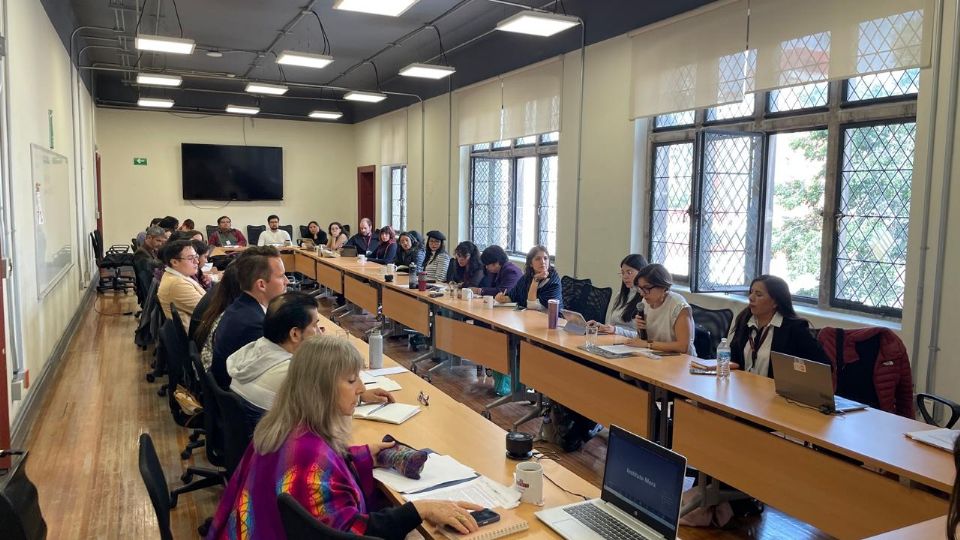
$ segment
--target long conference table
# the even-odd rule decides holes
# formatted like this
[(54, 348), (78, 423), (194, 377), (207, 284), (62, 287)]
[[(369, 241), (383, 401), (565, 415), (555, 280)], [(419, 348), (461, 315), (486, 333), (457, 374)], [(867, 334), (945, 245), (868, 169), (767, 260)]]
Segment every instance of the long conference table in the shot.
[[(718, 383), (714, 377), (689, 374), (689, 356), (679, 355), (655, 359), (640, 356), (611, 360), (582, 349), (585, 337), (547, 327), (546, 315), (535, 311), (485, 306), (480, 298), (469, 301), (444, 296), (437, 298), (408, 287), (408, 276), (402, 275), (387, 283), (381, 265), (352, 258), (325, 258), (305, 249), (284, 255), (287, 270), (303, 273), (368, 312), (377, 313), (430, 337), (437, 348), (511, 375), (515, 393), (529, 387), (604, 425), (616, 424), (668, 446), (687, 457), (689, 465), (838, 538), (863, 538), (916, 525), (945, 515), (955, 475), (951, 454), (908, 439), (903, 433), (934, 428), (926, 424), (873, 409), (833, 417), (791, 404), (776, 395), (772, 379), (738, 371), (725, 383)], [(476, 421), (458, 418), (457, 422), (484, 424), (482, 417), (463, 413)], [(614, 343), (615, 336), (600, 336), (600, 343)], [(502, 440), (489, 450), (502, 455)], [(437, 434), (456, 439), (455, 433)], [(410, 382), (419, 378), (408, 373)]]

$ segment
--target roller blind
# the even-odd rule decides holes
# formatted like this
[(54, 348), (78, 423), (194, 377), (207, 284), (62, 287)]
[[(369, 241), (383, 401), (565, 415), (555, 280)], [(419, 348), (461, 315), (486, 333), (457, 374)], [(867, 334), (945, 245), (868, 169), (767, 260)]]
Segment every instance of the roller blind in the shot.
[(632, 53), (632, 96), (631, 119), (740, 101), (743, 97), (747, 74), (747, 0), (737, 0), (643, 29), (631, 37)]
[(846, 78), (877, 72), (929, 66), (931, 61), (931, 46), (934, 0), (750, 0), (750, 15), (749, 48), (757, 51), (756, 89), (764, 90), (812, 82)]
[(381, 165), (399, 165), (407, 163), (407, 109), (381, 116), (380, 121)]
[(459, 124), (459, 145), (465, 145), (500, 140), (501, 136), (502, 110), (502, 80), (498, 79), (456, 92)]
[(503, 119), (502, 132), (499, 139), (512, 139), (530, 135), (560, 131), (561, 94), (563, 75), (563, 62), (558, 58), (537, 66), (504, 76), (502, 80), (502, 97)]

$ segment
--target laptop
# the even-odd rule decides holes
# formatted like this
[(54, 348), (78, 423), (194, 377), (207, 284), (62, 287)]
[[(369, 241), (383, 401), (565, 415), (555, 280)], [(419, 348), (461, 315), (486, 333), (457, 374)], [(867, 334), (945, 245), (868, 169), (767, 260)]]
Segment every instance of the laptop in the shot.
[(356, 247), (352, 246), (343, 246), (339, 254), (343, 257), (355, 257), (358, 255), (358, 251)]
[(681, 506), (681, 498), (686, 467), (686, 458), (617, 426), (610, 427), (601, 498), (566, 505), (536, 512), (536, 516), (560, 535), (569, 540), (587, 540), (618, 539), (631, 540), (676, 539)]
[(312, 239), (301, 239), (301, 247), (305, 249), (312, 249), (316, 247), (316, 245)]
[(840, 413), (866, 409), (867, 405), (838, 396), (834, 394), (831, 366), (794, 356), (771, 351), (771, 360), (773, 368), (776, 393), (789, 400), (795, 401), (815, 408), (826, 414)]

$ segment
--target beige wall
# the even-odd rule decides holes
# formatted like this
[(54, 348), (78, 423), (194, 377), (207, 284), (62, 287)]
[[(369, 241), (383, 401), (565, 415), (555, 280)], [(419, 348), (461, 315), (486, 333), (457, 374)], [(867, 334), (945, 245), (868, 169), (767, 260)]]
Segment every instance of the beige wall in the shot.
[[(330, 221), (356, 222), (357, 203), (356, 168), (359, 145), (354, 142), (354, 126), (330, 123), (173, 114), (165, 112), (116, 110), (99, 108), (97, 112), (98, 149), (101, 156), (101, 174), (104, 234), (106, 244), (127, 242), (155, 216), (173, 215), (181, 219), (191, 218), (201, 230), (207, 224), (213, 225), (220, 215), (230, 215), (235, 226), (245, 231), (246, 224), (262, 225), (270, 213), (279, 214), (282, 224), (293, 224), (297, 238), (297, 227), (315, 219), (325, 228)], [(248, 202), (186, 201), (182, 198), (180, 148), (182, 142), (237, 145), (280, 146), (284, 151), (284, 201)], [(133, 157), (147, 157), (148, 166), (133, 166)]]
[[(14, 252), (5, 255), (13, 259), (16, 280), (6, 280), (6, 293), (9, 298), (19, 294), (19, 313), (22, 323), (19, 352), (8, 346), (8, 371), (14, 364), (13, 354), (20, 354), (33, 382), (40, 377), (54, 349), (80, 304), (84, 274), (90, 275), (89, 245), (85, 235), (94, 229), (92, 166), (93, 146), (92, 128), (93, 108), (89, 94), (83, 89), (79, 98), (84, 124), (81, 134), (83, 141), (83, 155), (73, 141), (73, 113), (71, 103), (71, 69), (68, 54), (39, 2), (7, 1), (8, 56), (7, 97), (9, 101), (10, 161), (12, 198), (10, 208), (13, 214)], [(77, 220), (83, 219), (83, 226), (74, 225), (75, 264), (70, 271), (42, 301), (38, 302), (35, 274), (35, 235), (33, 219), (31, 144), (49, 147), (48, 111), (52, 111), (54, 151), (67, 157), (72, 166), (70, 196), (76, 207)], [(12, 314), (8, 309), (6, 333), (9, 341), (16, 338)], [(14, 420), (23, 400), (11, 403), (11, 420)], [(80, 156), (83, 160), (83, 168), (77, 167)]]

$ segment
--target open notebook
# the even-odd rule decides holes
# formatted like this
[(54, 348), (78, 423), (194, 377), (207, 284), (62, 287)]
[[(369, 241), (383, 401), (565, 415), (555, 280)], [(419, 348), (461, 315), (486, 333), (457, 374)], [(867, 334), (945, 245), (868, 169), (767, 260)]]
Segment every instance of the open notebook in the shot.
[(354, 418), (378, 421), (394, 424), (401, 424), (419, 412), (420, 408), (417, 406), (399, 403), (385, 404), (375, 404), (360, 405), (356, 407), (354, 413)]
[(447, 527), (442, 527), (438, 528), (446, 537), (455, 540), (491, 540), (507, 536), (511, 534), (526, 531), (529, 527), (529, 523), (512, 511), (499, 508), (492, 509), (497, 512), (501, 517), (499, 521), (479, 528), (476, 532), (465, 535), (459, 533)]

